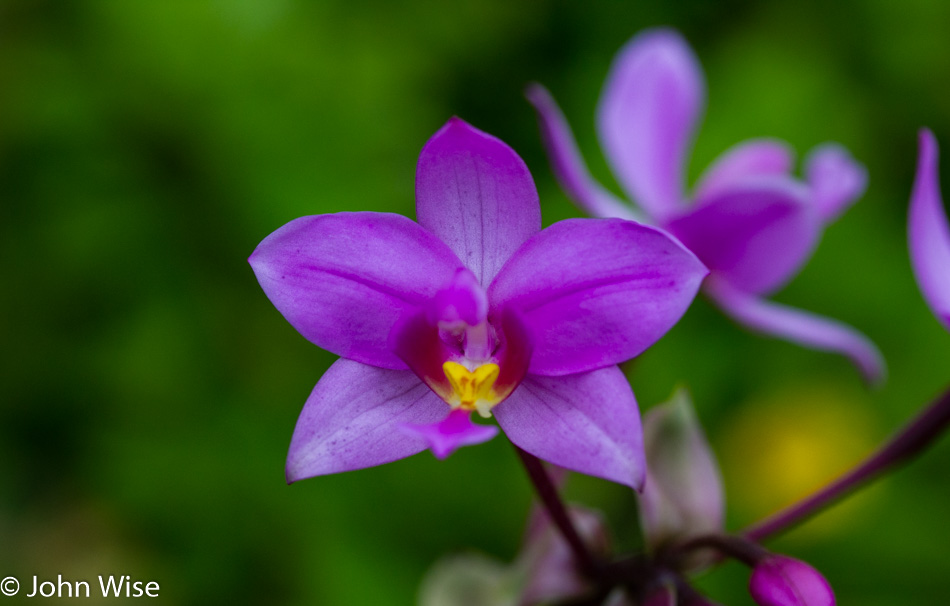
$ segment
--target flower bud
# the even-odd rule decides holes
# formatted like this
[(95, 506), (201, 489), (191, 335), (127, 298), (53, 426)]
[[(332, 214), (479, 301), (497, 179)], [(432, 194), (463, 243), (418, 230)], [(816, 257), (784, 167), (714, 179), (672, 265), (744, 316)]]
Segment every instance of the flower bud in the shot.
[[(519, 561), (525, 576), (520, 604), (531, 605), (582, 595), (591, 588), (589, 582), (579, 574), (572, 551), (546, 513), (538, 508), (532, 517)], [(605, 522), (599, 512), (571, 505), (568, 510), (571, 520), (581, 538), (594, 555), (601, 556), (608, 553), (610, 542)]]
[(770, 555), (761, 560), (755, 567), (750, 582), (750, 592), (754, 600), (761, 606), (834, 606), (835, 600), (831, 587), (821, 574), (811, 566), (799, 560), (779, 555)]
[(654, 549), (671, 539), (720, 531), (723, 523), (724, 498), (721, 478), (718, 467), (694, 412), (689, 393), (680, 389), (669, 402), (655, 407), (646, 414), (644, 420), (644, 441), (647, 464), (647, 478), (644, 489), (640, 496), (640, 514), (643, 531), (649, 546)]

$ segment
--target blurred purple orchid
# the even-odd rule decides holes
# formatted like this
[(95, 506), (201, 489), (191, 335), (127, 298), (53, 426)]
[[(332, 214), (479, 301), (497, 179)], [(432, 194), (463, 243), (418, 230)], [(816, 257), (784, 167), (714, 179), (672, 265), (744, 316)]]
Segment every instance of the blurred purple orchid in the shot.
[(940, 192), (938, 168), (938, 144), (932, 132), (922, 128), (919, 137), (919, 155), (914, 187), (911, 198), (908, 225), (908, 236), (913, 269), (918, 283), (926, 301), (934, 314), (946, 329), (950, 331), (950, 228)]
[(643, 215), (621, 201), (592, 178), (581, 156), (565, 118), (546, 88), (534, 84), (526, 94), (538, 112), (543, 137), (555, 175), (566, 192), (579, 206), (594, 216), (623, 218), (652, 223), (672, 233), (707, 265), (711, 272), (703, 287), (706, 293), (727, 315), (748, 328), (816, 349), (837, 352), (848, 356), (869, 382), (882, 379), (885, 365), (877, 349), (864, 335), (841, 323), (764, 299), (789, 281), (813, 252), (824, 225), (835, 219), (865, 191), (866, 171), (841, 147), (830, 143), (814, 149), (805, 161), (805, 183), (792, 177), (793, 154), (784, 142), (759, 138), (742, 142), (723, 154), (707, 170), (692, 193), (693, 204), (687, 205), (684, 174), (689, 148), (705, 104), (705, 85), (699, 62), (679, 33), (662, 28), (638, 34), (620, 51), (608, 77), (597, 111), (597, 127), (606, 157), (623, 190), (636, 201)]
[(320, 379), (304, 407), (294, 432), (287, 460), (287, 481), (384, 464), (430, 448), (442, 458), (459, 446), (490, 440), (498, 429), (470, 422), (471, 412), (496, 419), (511, 441), (529, 453), (568, 468), (639, 488), (644, 472), (641, 428), (635, 397), (617, 364), (638, 355), (663, 335), (686, 311), (707, 272), (694, 255), (659, 230), (616, 219), (578, 219), (559, 222), (541, 232), (538, 194), (525, 163), (504, 143), (454, 117), (427, 142), (419, 158), (416, 180), (418, 224), (400, 215), (370, 212), (330, 214), (297, 218), (265, 238), (249, 259), (261, 286), (274, 305), (305, 338), (342, 357)]

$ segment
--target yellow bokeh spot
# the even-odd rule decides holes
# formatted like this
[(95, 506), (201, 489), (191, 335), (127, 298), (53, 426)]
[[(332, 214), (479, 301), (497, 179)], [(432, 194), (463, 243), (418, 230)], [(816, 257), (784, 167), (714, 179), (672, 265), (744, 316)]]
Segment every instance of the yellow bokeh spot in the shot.
[(498, 398), (493, 388), (501, 370), (497, 364), (491, 363), (481, 365), (473, 371), (456, 362), (448, 361), (443, 364), (443, 370), (453, 389), (453, 397), (448, 403), (454, 408), (459, 407), (465, 410), (476, 410), (481, 416), (486, 418), (490, 416), (490, 409), (498, 402)]
[[(721, 459), (730, 509), (746, 522), (750, 522), (808, 495), (851, 467), (871, 451), (876, 441), (869, 406), (860, 399), (830, 386), (790, 391), (747, 404), (725, 432)], [(868, 501), (876, 490), (872, 489), (852, 497), (814, 518), (797, 533), (801, 538), (832, 533), (863, 515)]]

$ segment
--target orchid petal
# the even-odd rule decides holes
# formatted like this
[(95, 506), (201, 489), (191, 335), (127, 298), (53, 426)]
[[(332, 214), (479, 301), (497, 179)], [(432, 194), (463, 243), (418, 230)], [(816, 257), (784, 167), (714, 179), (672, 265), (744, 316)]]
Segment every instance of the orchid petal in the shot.
[(707, 271), (695, 256), (658, 229), (619, 219), (573, 219), (559, 222), (536, 235), (517, 251), (488, 289), (493, 311), (509, 307), (519, 311), (534, 339), (534, 350), (529, 373), (545, 375), (564, 375), (606, 367), (635, 357), (656, 341), (678, 321), (692, 301)]
[(809, 153), (805, 161), (805, 173), (807, 181), (812, 189), (812, 194), (820, 216), (825, 223), (830, 223), (838, 217), (864, 193), (867, 183), (867, 169), (853, 158), (847, 149), (837, 144), (828, 143), (817, 147)]
[(908, 232), (912, 265), (918, 284), (928, 305), (941, 323), (950, 331), (950, 225), (944, 208), (939, 184), (938, 165), (938, 146), (934, 135), (928, 129), (922, 129), (919, 138), (919, 157), (916, 177), (910, 204)]
[(814, 208), (809, 204), (806, 189), (788, 178), (773, 178), (748, 182), (712, 196), (702, 204), (666, 224), (666, 228), (702, 260), (714, 275), (719, 275), (738, 288), (758, 294), (774, 291), (790, 279), (811, 254), (818, 240), (820, 224)]
[(273, 304), (304, 337), (321, 347), (346, 358), (385, 368), (404, 369), (406, 365), (387, 347), (390, 330), (404, 313), (429, 301), (439, 289), (449, 282), (461, 264), (449, 248), (434, 236), (403, 216), (385, 213), (361, 212), (302, 217), (289, 222), (265, 238), (250, 257), (249, 261), (263, 289)]
[(607, 190), (592, 177), (581, 155), (569, 125), (560, 109), (547, 89), (539, 84), (532, 84), (526, 92), (526, 96), (537, 112), (542, 137), (555, 177), (568, 196), (583, 210), (595, 217), (614, 218), (643, 221), (639, 214)]
[(648, 545), (657, 549), (666, 541), (722, 531), (724, 515), (724, 492), (719, 468), (694, 411), (689, 394), (681, 389), (665, 404), (651, 408), (644, 417), (644, 440), (648, 469), (647, 479), (640, 500), (641, 523)]
[(596, 371), (559, 377), (528, 376), (507, 400), (494, 408), (493, 412), (503, 430), (513, 443), (537, 457), (574, 471), (603, 478), (639, 489), (644, 481), (645, 465), (641, 425), (635, 398), (627, 380), (618, 367), (613, 366)]
[(438, 423), (426, 424), (418, 424), (404, 423), (399, 426), (399, 430), (407, 435), (424, 439), (435, 456), (440, 459), (444, 459), (462, 446), (473, 445), (485, 442), (493, 438), (498, 432), (498, 428), (494, 426), (480, 425), (472, 423), (470, 417), (472, 412), (460, 409), (455, 409), (450, 412), (447, 417)]
[(794, 153), (786, 142), (774, 139), (752, 139), (737, 144), (720, 155), (704, 173), (694, 190), (694, 197), (699, 203), (703, 200), (739, 184), (750, 178), (755, 179), (765, 176), (780, 176), (789, 175), (793, 169)]
[(644, 210), (658, 221), (678, 209), (684, 197), (684, 174), (688, 150), (705, 103), (705, 86), (701, 67), (689, 46), (677, 32), (658, 28), (637, 35), (620, 51), (611, 68), (597, 111), (597, 124), (602, 146), (620, 184)]
[(423, 424), (437, 422), (445, 416), (446, 404), (409, 371), (382, 369), (341, 358), (332, 365), (319, 381), (305, 404), (297, 423), (288, 453), (286, 470), (288, 483), (311, 477), (375, 466), (410, 456), (428, 448), (423, 438), (408, 436), (397, 430), (404, 423)]
[(854, 329), (840, 322), (801, 310), (764, 300), (736, 289), (722, 281), (708, 280), (705, 290), (724, 312), (749, 329), (787, 340), (809, 348), (837, 353), (847, 356), (861, 372), (867, 382), (874, 384), (883, 381), (886, 371), (884, 361), (876, 346), (866, 337)]
[(416, 181), (417, 216), (419, 224), (443, 240), (473, 272), (481, 285), (487, 285), (515, 250), (541, 227), (540, 209), (537, 191), (530, 173), (521, 158), (506, 144), (457, 118), (452, 118), (425, 144), (418, 161)]

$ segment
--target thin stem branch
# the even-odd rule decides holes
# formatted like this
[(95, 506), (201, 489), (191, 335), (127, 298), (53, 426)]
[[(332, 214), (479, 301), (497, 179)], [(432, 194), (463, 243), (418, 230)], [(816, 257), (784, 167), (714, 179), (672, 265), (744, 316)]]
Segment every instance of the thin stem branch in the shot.
[(722, 555), (731, 557), (751, 567), (755, 565), (770, 553), (753, 540), (741, 535), (710, 534), (696, 537), (676, 547), (671, 556), (674, 565), (678, 564), (676, 560), (698, 549), (709, 548), (716, 550)]
[(810, 517), (862, 486), (872, 481), (891, 468), (910, 459), (922, 451), (944, 432), (950, 422), (950, 389), (931, 404), (880, 448), (856, 467), (813, 495), (778, 512), (746, 529), (742, 534), (749, 539), (758, 542), (788, 529)]
[(544, 505), (549, 516), (555, 524), (568, 544), (581, 571), (590, 578), (596, 578), (599, 568), (597, 564), (581, 538), (570, 518), (566, 509), (554, 485), (539, 459), (533, 455), (515, 446), (516, 451), (520, 458), (532, 482), (541, 501)]

